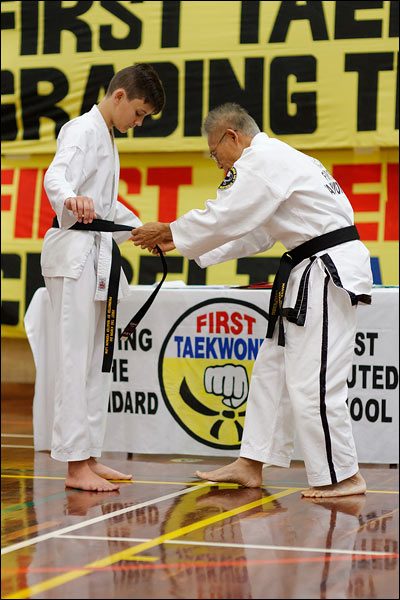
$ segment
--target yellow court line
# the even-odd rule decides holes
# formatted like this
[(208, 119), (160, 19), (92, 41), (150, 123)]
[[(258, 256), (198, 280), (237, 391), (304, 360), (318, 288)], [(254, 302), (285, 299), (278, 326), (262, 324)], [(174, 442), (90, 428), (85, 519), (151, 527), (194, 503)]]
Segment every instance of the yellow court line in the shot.
[[(141, 480), (134, 479), (130, 480), (109, 480), (115, 482), (119, 482), (132, 484), (136, 483), (145, 484), (176, 485), (197, 486), (202, 480), (198, 480), (193, 482), (177, 481), (168, 481), (146, 480)], [(29, 479), (37, 479), (60, 480), (65, 480), (65, 477), (53, 476), (24, 475), (18, 475), (2, 474), (1, 477), (4, 478)], [(206, 482), (211, 486), (217, 486), (225, 488), (231, 488), (235, 489), (242, 486), (238, 486), (240, 484), (217, 482)], [(267, 486), (276, 489), (287, 489), (288, 486)], [(306, 489), (303, 487), (298, 487), (297, 490)]]
[(166, 541), (180, 537), (197, 530), (239, 514), (288, 495), (298, 492), (298, 488), (290, 488), (283, 491), (224, 512), (180, 528), (114, 554), (88, 564), (80, 569), (75, 569), (67, 573), (63, 574), (29, 587), (21, 589), (13, 594), (3, 596), (3, 600), (29, 598), (32, 596), (54, 588), (89, 574), (97, 570), (111, 565), (123, 560), (132, 560), (136, 555), (149, 549), (161, 545)]
[[(137, 483), (143, 484), (178, 485), (195, 486), (199, 484), (200, 480), (193, 482), (164, 481), (142, 480), (137, 480), (133, 479), (131, 480), (109, 480), (115, 482), (128, 483), (132, 484)], [(1, 474), (1, 478), (33, 479), (64, 480), (65, 480), (65, 477), (55, 476), (21, 475), (17, 475)], [(207, 482), (211, 486), (217, 486), (231, 488), (241, 487), (237, 484), (217, 482)], [(367, 489), (366, 493), (389, 494), (399, 494), (399, 490), (373, 490)], [(270, 485), (267, 483), (261, 486), (262, 488), (279, 489), (288, 489), (287, 486)], [(291, 489), (301, 490), (306, 489), (307, 486), (304, 486), (295, 488), (293, 486)]]
[(399, 494), (399, 491), (397, 490), (371, 490), (367, 489), (366, 493), (370, 493), (385, 494)]
[[(193, 482), (162, 481), (144, 480), (135, 480), (137, 479), (127, 480), (126, 479), (120, 480), (114, 479), (109, 481), (132, 484), (136, 483), (151, 484), (176, 485), (197, 486), (201, 482), (200, 480)], [(60, 480), (65, 480), (65, 477), (55, 476), (22, 475), (18, 475), (2, 474), (1, 478), (31, 479), (37, 479)], [(238, 487), (238, 484), (228, 484), (221, 483), (219, 484), (215, 483), (214, 485), (218, 485), (230, 487)], [(286, 485), (283, 489), (287, 489)]]

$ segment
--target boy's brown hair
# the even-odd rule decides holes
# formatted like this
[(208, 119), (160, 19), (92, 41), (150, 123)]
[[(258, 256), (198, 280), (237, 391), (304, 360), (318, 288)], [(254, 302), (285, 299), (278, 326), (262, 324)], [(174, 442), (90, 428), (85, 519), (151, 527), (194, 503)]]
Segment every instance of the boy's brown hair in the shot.
[(142, 63), (136, 63), (117, 72), (111, 80), (108, 87), (106, 96), (110, 96), (116, 89), (121, 88), (125, 90), (129, 101), (137, 98), (141, 99), (146, 103), (154, 107), (153, 114), (158, 114), (163, 108), (165, 104), (165, 92), (161, 81), (156, 71), (150, 64)]

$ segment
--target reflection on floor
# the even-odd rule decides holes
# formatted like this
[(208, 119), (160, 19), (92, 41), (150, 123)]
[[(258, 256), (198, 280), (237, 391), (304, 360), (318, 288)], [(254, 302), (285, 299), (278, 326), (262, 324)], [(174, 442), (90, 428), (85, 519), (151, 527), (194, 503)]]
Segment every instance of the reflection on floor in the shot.
[(34, 452), (31, 426), (26, 421), (6, 415), (3, 421), (2, 446), (2, 598), (240, 598), (308, 598), (398, 598), (398, 470), (382, 466), (363, 466), (362, 471), (368, 485), (367, 495), (325, 500), (301, 498), (300, 490), (307, 486), (303, 463), (297, 462), (289, 469), (265, 467), (263, 487), (255, 489), (239, 488), (233, 485), (212, 485), (194, 478), (196, 469), (209, 470), (230, 461), (222, 458), (142, 455), (130, 457), (121, 453), (105, 453), (104, 462), (114, 468), (133, 473), (134, 481), (121, 485), (120, 491), (103, 493), (86, 492), (64, 488), (65, 466), (54, 461), (44, 452)]

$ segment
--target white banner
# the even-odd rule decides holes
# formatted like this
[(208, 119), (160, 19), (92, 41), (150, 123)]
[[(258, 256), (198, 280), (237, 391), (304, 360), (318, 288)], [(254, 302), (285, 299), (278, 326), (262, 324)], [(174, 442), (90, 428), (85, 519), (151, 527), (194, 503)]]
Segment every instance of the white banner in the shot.
[[(240, 446), (249, 382), (254, 361), (266, 332), (269, 290), (250, 290), (205, 286), (187, 286), (179, 289), (163, 288), (151, 309), (130, 341), (116, 344), (104, 451), (119, 451), (139, 453), (228, 456), (237, 456)], [(349, 379), (349, 404), (359, 461), (366, 463), (398, 463), (398, 288), (373, 288), (373, 306), (360, 305), (353, 367)], [(34, 356), (37, 372), (34, 405), (34, 441), (36, 450), (50, 449), (54, 393), (53, 335), (55, 330), (47, 291), (42, 287), (35, 294), (25, 317), (25, 326)], [(124, 327), (152, 290), (151, 286), (132, 287), (132, 295), (118, 305), (118, 328)], [(232, 382), (231, 389), (223, 395), (217, 384), (224, 376)], [(302, 459), (300, 451), (296, 449), (294, 459)]]

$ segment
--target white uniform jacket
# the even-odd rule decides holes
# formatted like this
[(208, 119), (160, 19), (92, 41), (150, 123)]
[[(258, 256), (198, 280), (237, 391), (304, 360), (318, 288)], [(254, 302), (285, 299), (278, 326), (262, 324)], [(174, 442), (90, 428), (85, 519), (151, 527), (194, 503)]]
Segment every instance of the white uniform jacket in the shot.
[[(78, 279), (82, 272), (87, 258), (95, 243), (97, 250), (97, 277), (96, 300), (105, 300), (107, 296), (108, 284), (111, 262), (112, 236), (118, 244), (130, 238), (130, 232), (100, 232), (68, 230), (77, 221), (72, 212), (65, 208), (64, 203), (67, 198), (80, 195), (92, 198), (97, 218), (109, 220), (134, 227), (140, 226), (141, 222), (133, 213), (118, 201), (119, 163), (118, 151), (104, 119), (96, 105), (90, 111), (70, 121), (63, 126), (58, 137), (56, 154), (45, 175), (44, 184), (47, 195), (56, 214), (60, 228), (51, 228), (45, 235), (41, 258), (42, 275), (46, 277), (67, 277)], [(125, 275), (121, 271), (120, 295), (126, 295), (129, 289)]]
[[(175, 246), (181, 254), (195, 261), (202, 267), (264, 251), (272, 247), (277, 240), (290, 250), (315, 237), (354, 224), (353, 210), (347, 197), (333, 178), (319, 161), (296, 150), (290, 146), (259, 132), (232, 167), (219, 187), (216, 200), (208, 200), (204, 210), (193, 209), (170, 224)], [(355, 240), (326, 250), (336, 266), (344, 288), (356, 294), (370, 294), (372, 282), (369, 252), (361, 241)], [(293, 301), (294, 285), (304, 269), (304, 261), (292, 270), (285, 301), (290, 306)]]

